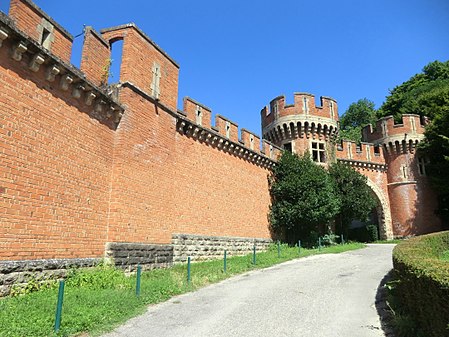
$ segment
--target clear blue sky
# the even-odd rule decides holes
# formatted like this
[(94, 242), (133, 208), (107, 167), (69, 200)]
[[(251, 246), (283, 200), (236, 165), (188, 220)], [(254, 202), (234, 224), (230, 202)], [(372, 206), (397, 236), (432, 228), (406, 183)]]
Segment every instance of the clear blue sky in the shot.
[[(338, 102), (341, 115), (353, 101), (366, 97), (374, 101), (379, 108), (389, 90), (421, 71), (422, 67), (433, 60), (445, 61), (449, 59), (449, 0), (318, 0), (312, 1), (296, 0), (261, 0), (257, 1), (229, 0), (224, 1), (184, 0), (145, 1), (141, 0), (79, 0), (75, 1), (37, 0), (34, 2), (74, 35), (81, 33), (84, 24), (93, 26), (97, 30), (133, 21), (180, 64), (179, 107), (184, 96), (189, 96), (212, 108), (213, 112), (224, 115), (243, 127), (260, 134), (260, 109), (275, 97), (284, 93), (291, 104), (294, 92), (303, 91), (335, 98)], [(77, 37), (72, 62), (79, 66), (82, 37)], [(0, 0), (0, 10), (7, 12), (9, 0)]]

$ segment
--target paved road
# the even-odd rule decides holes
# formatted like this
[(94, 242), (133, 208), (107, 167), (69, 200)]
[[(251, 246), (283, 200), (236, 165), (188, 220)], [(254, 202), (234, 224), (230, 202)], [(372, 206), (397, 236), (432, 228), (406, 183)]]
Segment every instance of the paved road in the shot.
[(367, 337), (384, 336), (375, 306), (376, 291), (382, 279), (392, 267), (391, 254), (394, 245), (370, 245), (364, 249), (340, 254), (320, 255), (288, 262), (264, 270), (248, 273), (202, 289), (196, 292), (179, 296), (161, 304), (150, 307), (147, 313), (130, 321), (104, 337), (145, 336), (170, 337), (228, 337), (232, 336), (255, 337), (291, 336), (336, 337)]

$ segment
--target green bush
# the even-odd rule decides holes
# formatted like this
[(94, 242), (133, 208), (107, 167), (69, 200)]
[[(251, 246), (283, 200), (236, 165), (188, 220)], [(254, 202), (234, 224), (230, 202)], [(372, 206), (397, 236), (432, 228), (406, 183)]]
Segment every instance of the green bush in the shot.
[(377, 240), (378, 240), (378, 229), (376, 225), (370, 224), (362, 227), (360, 227), (349, 229), (349, 240), (361, 242), (373, 242)]
[(438, 337), (449, 336), (449, 263), (441, 258), (441, 254), (449, 249), (449, 231), (446, 231), (422, 236), (403, 241), (396, 246), (393, 252), (393, 262), (395, 271), (399, 279), (398, 292), (401, 304), (421, 329), (423, 335), (430, 337)]

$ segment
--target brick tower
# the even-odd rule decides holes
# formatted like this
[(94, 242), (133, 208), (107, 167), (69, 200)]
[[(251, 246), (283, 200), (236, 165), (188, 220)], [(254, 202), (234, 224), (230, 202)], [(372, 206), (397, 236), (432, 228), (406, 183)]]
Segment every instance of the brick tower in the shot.
[(395, 124), (392, 116), (383, 118), (378, 121), (374, 130), (370, 124), (363, 129), (363, 137), (364, 141), (373, 143), (383, 148), (383, 152), (387, 166), (388, 193), (390, 201), (394, 237), (402, 237), (412, 235), (417, 235), (439, 230), (441, 225), (439, 219), (434, 212), (437, 207), (435, 195), (430, 188), (426, 172), (427, 157), (421, 156), (417, 146), (424, 138), (424, 127), (427, 122), (418, 115), (408, 114), (402, 116), (402, 124)]
[(333, 155), (335, 146), (330, 141), (335, 138), (338, 133), (338, 117), (337, 104), (334, 99), (327, 97), (321, 97), (321, 106), (315, 106), (315, 96), (307, 93), (294, 93), (294, 104), (287, 105), (285, 101), (285, 96), (280, 96), (272, 100), (268, 106), (264, 107), (261, 111), (262, 130), (263, 138), (268, 140), (278, 146), (295, 153), (302, 154), (307, 151), (312, 155), (314, 161), (321, 163), (327, 163)]

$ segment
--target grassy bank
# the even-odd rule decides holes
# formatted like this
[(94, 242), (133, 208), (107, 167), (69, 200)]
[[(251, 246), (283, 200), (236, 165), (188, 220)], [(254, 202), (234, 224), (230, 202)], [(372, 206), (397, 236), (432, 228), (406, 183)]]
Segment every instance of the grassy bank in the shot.
[[(275, 244), (266, 252), (258, 253), (256, 259), (256, 265), (252, 265), (252, 255), (228, 257), (227, 262), (227, 272), (223, 273), (223, 260), (219, 260), (195, 263), (191, 266), (191, 283), (187, 284), (187, 265), (177, 265), (171, 268), (148, 271), (142, 273), (141, 284), (141, 294), (138, 299), (135, 294), (136, 275), (126, 276), (123, 272), (107, 266), (100, 266), (92, 270), (74, 270), (67, 276), (64, 299), (61, 328), (58, 336), (67, 336), (76, 335), (86, 332), (95, 335), (108, 330), (145, 311), (147, 305), (165, 301), (173, 296), (194, 290), (244, 272), (267, 267), (292, 259), (318, 254), (337, 253), (361, 248), (365, 245), (357, 243), (326, 247), (321, 250), (315, 249), (301, 249), (300, 255), (297, 248), (282, 245), (280, 258)], [(53, 332), (58, 288), (56, 284), (50, 288), (19, 296), (0, 299), (0, 335), (4, 337), (11, 336), (57, 336)]]

